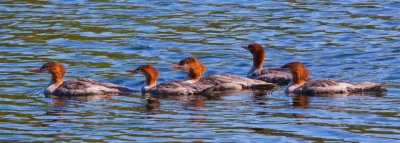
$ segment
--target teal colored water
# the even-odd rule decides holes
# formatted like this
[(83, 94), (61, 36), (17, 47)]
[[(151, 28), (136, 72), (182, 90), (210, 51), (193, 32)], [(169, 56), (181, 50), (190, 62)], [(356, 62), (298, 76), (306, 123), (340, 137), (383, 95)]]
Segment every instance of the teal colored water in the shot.
[[(400, 140), (400, 1), (366, 1), (350, 0), (328, 1), (297, 1), (293, 0), (273, 1), (244, 1), (234, 0), (219, 2), (206, 0), (200, 1), (130, 1), (88, 0), (52, 0), (46, 1), (24, 0), (1, 0), (0, 8), (0, 141), (44, 141), (48, 142), (63, 141), (109, 142), (118, 141), (161, 142), (190, 142), (194, 141), (215, 142), (317, 142), (328, 141), (351, 142), (392, 142)], [(218, 99), (199, 98), (187, 100), (161, 99), (158, 107), (153, 107), (140, 95), (91, 97), (75, 99), (51, 98), (43, 96), (43, 89), (48, 84), (50, 75), (31, 73), (26, 70), (39, 67), (45, 62), (55, 60), (63, 63), (67, 68), (66, 80), (79, 77), (88, 77), (107, 82), (111, 82), (137, 89), (144, 84), (142, 76), (129, 74), (124, 71), (145, 64), (154, 64), (161, 72), (159, 82), (171, 80), (182, 79), (186, 76), (183, 72), (167, 70), (167, 67), (188, 56), (197, 56), (207, 67), (206, 75), (217, 73), (227, 73), (244, 76), (251, 67), (251, 55), (240, 47), (255, 42), (262, 44), (267, 52), (266, 67), (280, 66), (291, 61), (302, 61), (310, 70), (313, 78), (337, 78), (342, 80), (388, 82), (388, 91), (379, 95), (326, 96), (289, 96), (280, 89), (269, 94), (246, 92), (222, 97)]]

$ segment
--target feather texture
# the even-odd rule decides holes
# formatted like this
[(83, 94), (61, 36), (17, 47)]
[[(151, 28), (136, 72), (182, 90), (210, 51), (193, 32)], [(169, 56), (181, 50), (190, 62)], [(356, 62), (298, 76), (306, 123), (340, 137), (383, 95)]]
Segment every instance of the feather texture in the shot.
[(385, 83), (365, 82), (347, 82), (334, 79), (319, 79), (317, 80), (311, 80), (307, 81), (302, 85), (292, 91), (294, 93), (298, 93), (314, 95), (321, 94), (350, 94), (364, 92), (377, 92), (385, 90), (384, 85), (385, 87)]
[(256, 70), (251, 70), (248, 75), (247, 77), (253, 79), (255, 79), (265, 81), (271, 83), (275, 83), (281, 85), (286, 85), (291, 81), (292, 77), (291, 73), (283, 71), (271, 69), (260, 69)]
[(267, 83), (263, 81), (246, 78), (232, 75), (224, 74), (214, 74), (200, 79), (200, 80), (194, 83), (183, 81), (170, 81), (164, 82), (158, 85), (153, 88), (146, 90), (145, 92), (154, 94), (167, 95), (185, 95), (206, 94), (211, 94), (219, 92), (236, 91), (240, 91), (248, 89), (273, 89), (278, 86), (271, 83)]
[(45, 94), (48, 95), (52, 95), (71, 96), (92, 95), (116, 94), (118, 94), (134, 92), (135, 91), (126, 87), (117, 85), (112, 83), (104, 82), (100, 82), (96, 80), (88, 78), (77, 78), (79, 79), (75, 79), (64, 82), (54, 89), (51, 89), (53, 85), (49, 85), (45, 90)]

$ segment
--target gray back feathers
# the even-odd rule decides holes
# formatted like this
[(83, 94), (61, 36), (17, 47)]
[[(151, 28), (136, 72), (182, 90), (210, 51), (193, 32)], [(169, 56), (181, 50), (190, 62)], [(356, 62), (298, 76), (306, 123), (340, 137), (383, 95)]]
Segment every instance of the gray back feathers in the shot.
[(255, 70), (248, 75), (248, 78), (260, 80), (265, 81), (269, 83), (275, 83), (281, 85), (286, 85), (291, 81), (292, 77), (291, 73), (288, 72), (271, 69), (263, 69), (261, 70)]
[(320, 95), (327, 94), (351, 94), (365, 92), (379, 92), (384, 90), (385, 88), (384, 89), (385, 84), (383, 83), (367, 82), (346, 82), (334, 79), (320, 79), (316, 80), (312, 80), (306, 81), (303, 85), (298, 88), (294, 90), (294, 93), (298, 93), (311, 95), (315, 95), (320, 94)]
[(75, 96), (86, 95), (96, 95), (113, 94), (126, 93), (133, 92), (135, 91), (126, 87), (117, 85), (112, 83), (104, 82), (100, 82), (96, 80), (88, 78), (77, 78), (79, 79), (74, 79), (63, 83), (54, 91), (53, 95)]
[(232, 75), (224, 74), (213, 74), (215, 75), (210, 75), (201, 79), (195, 83), (190, 83), (183, 81), (170, 81), (162, 83), (151, 89), (146, 91), (153, 94), (170, 95), (185, 95), (204, 94), (208, 94), (216, 92), (233, 91), (239, 91), (247, 89), (272, 89), (278, 86), (274, 85), (276, 84), (267, 83), (263, 81), (246, 78)]

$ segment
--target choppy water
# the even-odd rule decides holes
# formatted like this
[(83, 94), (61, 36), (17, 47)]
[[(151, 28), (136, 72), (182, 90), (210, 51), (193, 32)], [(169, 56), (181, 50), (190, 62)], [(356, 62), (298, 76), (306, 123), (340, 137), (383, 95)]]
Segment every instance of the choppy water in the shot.
[[(0, 141), (18, 140), (23, 141), (83, 141), (92, 142), (127, 141), (182, 142), (202, 141), (249, 142), (253, 141), (288, 142), (296, 141), (303, 142), (337, 141), (354, 142), (392, 142), (400, 139), (400, 58), (400, 3), (393, 0), (375, 1), (344, 0), (334, 1), (233, 1), (217, 2), (205, 0), (201, 1), (144, 1), (116, 2), (105, 0), (55, 0), (45, 1), (23, 0), (1, 0), (0, 8)], [(27, 69), (39, 67), (45, 62), (55, 60), (62, 62), (68, 68), (66, 78), (87, 77), (132, 87), (138, 89), (143, 85), (143, 77), (130, 75), (123, 71), (146, 63), (156, 65), (161, 71), (160, 82), (175, 79), (181, 79), (186, 75), (182, 72), (170, 71), (166, 67), (187, 56), (194, 55), (203, 61), (208, 67), (206, 74), (219, 73), (228, 73), (245, 76), (251, 65), (251, 55), (239, 47), (254, 42), (263, 44), (267, 51), (266, 66), (279, 66), (291, 61), (303, 61), (312, 72), (312, 77), (325, 77), (356, 81), (370, 81), (389, 82), (388, 91), (383, 95), (366, 95), (319, 97), (292, 97), (279, 90), (269, 94), (244, 93), (230, 96), (224, 96), (219, 99), (199, 99), (185, 100), (161, 99), (159, 105), (151, 105), (139, 95), (122, 96), (90, 97), (83, 99), (68, 99), (46, 98), (42, 92), (49, 80), (49, 75), (28, 73)]]

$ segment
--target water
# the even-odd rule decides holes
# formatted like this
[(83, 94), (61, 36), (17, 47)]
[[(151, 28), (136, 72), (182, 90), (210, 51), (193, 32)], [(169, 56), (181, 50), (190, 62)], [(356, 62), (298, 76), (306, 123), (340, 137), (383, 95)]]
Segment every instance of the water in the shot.
[[(209, 142), (223, 141), (230, 142), (258, 142), (262, 141), (277, 142), (316, 142), (329, 141), (352, 142), (392, 142), (400, 139), (400, 67), (398, 66), (400, 53), (400, 3), (395, 1), (299, 1), (234, 1), (217, 2), (205, 0), (201, 1), (144, 1), (116, 2), (105, 0), (76, 0), (24, 1), (2, 0), (0, 4), (0, 114), (0, 141), (66, 141), (109, 142), (113, 141), (182, 142), (202, 141)], [(167, 67), (188, 56), (195, 55), (207, 65), (206, 75), (216, 73), (228, 73), (244, 76), (251, 67), (251, 55), (239, 47), (254, 42), (262, 44), (267, 50), (266, 67), (280, 66), (290, 61), (303, 61), (312, 73), (312, 78), (336, 78), (345, 80), (389, 82), (388, 91), (382, 95), (364, 95), (321, 97), (290, 96), (279, 90), (269, 94), (245, 92), (214, 99), (195, 98), (190, 100), (162, 99), (157, 103), (147, 102), (141, 95), (92, 97), (74, 99), (48, 98), (43, 95), (43, 89), (49, 81), (49, 75), (31, 73), (26, 70), (39, 67), (45, 62), (55, 60), (63, 63), (68, 69), (65, 79), (80, 77), (88, 77), (103, 81), (116, 83), (138, 89), (143, 85), (143, 77), (139, 75), (134, 76), (123, 72), (143, 64), (153, 64), (161, 70), (159, 82), (184, 78), (186, 73), (168, 70)]]

